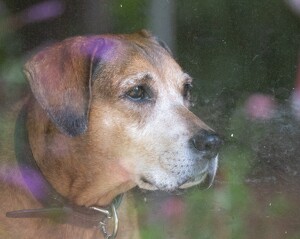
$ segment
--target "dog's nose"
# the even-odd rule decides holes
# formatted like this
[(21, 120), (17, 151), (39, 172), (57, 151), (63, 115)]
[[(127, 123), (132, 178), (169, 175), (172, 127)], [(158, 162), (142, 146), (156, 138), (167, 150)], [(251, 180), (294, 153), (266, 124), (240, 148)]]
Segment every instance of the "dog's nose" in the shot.
[(221, 146), (223, 142), (219, 136), (215, 133), (211, 131), (204, 130), (200, 130), (195, 136), (190, 139), (190, 144), (198, 151), (204, 153), (207, 158), (213, 158), (218, 154), (220, 147)]

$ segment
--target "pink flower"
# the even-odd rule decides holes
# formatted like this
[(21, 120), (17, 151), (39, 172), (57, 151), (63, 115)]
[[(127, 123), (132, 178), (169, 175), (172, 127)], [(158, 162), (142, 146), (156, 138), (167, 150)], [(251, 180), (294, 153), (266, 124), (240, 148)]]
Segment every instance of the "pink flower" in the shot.
[(186, 209), (186, 208), (185, 204), (183, 200), (177, 197), (170, 197), (168, 198), (162, 202), (161, 207), (161, 212), (163, 217), (169, 220), (170, 219), (179, 219), (183, 217), (185, 213)]
[(271, 96), (257, 93), (250, 96), (246, 101), (245, 106), (245, 110), (248, 117), (254, 120), (267, 120), (272, 118), (276, 108), (276, 104), (274, 98)]

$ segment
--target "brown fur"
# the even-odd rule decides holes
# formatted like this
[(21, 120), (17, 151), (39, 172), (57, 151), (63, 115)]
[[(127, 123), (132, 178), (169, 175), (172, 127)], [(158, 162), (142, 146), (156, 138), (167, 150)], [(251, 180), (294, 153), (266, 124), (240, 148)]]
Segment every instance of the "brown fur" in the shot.
[[(83, 37), (71, 38), (46, 49), (34, 56), (25, 66), (25, 72), (33, 93), (29, 98), (27, 125), (30, 143), (34, 158), (46, 178), (57, 191), (77, 205), (87, 206), (96, 205), (100, 206), (107, 205), (118, 195), (136, 186), (136, 176), (134, 170), (137, 166), (136, 155), (140, 158), (149, 158), (149, 163), (154, 162), (153, 149), (161, 146), (152, 146), (148, 138), (157, 135), (145, 129), (137, 139), (132, 137), (132, 133), (145, 128), (158, 112), (153, 105), (167, 98), (176, 101), (181, 97), (183, 83), (190, 79), (172, 58), (167, 49), (162, 48), (155, 39), (145, 32), (130, 35)], [(102, 238), (99, 230), (56, 224), (46, 219), (10, 219), (5, 217), (5, 212), (12, 210), (41, 207), (23, 182), (14, 159), (12, 136), (13, 126), (9, 127), (5, 149), (1, 148), (5, 156), (1, 156), (0, 199), (1, 210), (0, 219), (0, 237), (9, 239), (24, 238)], [(138, 238), (138, 231), (136, 213), (133, 209), (130, 193), (127, 195), (120, 209), (120, 219), (121, 227), (118, 238), (129, 239)], [(148, 84), (154, 88), (155, 102), (139, 105), (124, 98), (125, 93), (135, 86), (137, 81), (141, 84)], [(180, 100), (180, 104), (174, 108), (174, 113), (181, 115), (180, 120), (188, 123), (189, 132), (196, 129), (210, 129), (189, 111), (187, 102)], [(100, 62), (93, 77), (93, 65), (98, 49), (88, 43), (102, 38), (112, 50), (102, 53)], [(60, 117), (65, 112), (70, 113), (70, 117), (78, 118), (81, 124), (78, 132), (73, 132), (63, 125), (65, 120)], [(140, 72), (153, 74), (156, 79), (148, 79), (148, 76), (136, 77)], [(165, 140), (161, 147), (170, 147), (171, 143)], [(159, 120), (163, 124), (169, 124), (167, 120)], [(187, 132), (185, 137), (190, 137), (191, 133)]]

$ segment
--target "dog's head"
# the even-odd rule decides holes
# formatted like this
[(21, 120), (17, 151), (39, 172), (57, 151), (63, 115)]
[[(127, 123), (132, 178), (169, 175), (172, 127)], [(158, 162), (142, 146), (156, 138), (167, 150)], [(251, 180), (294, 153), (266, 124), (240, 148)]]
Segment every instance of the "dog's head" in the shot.
[(213, 181), (217, 168), (220, 139), (211, 129), (189, 110), (192, 81), (191, 77), (182, 70), (172, 57), (168, 48), (146, 32), (142, 32), (130, 35), (78, 37), (68, 39), (44, 50), (33, 57), (25, 66), (25, 72), (35, 98), (46, 112), (58, 130), (57, 134), (64, 134), (75, 139), (80, 137), (82, 148), (76, 152), (88, 151), (82, 153), (90, 156), (88, 160), (93, 160), (92, 166), (99, 169), (99, 173), (110, 170), (110, 179), (113, 185), (115, 168), (119, 167), (126, 172), (126, 177), (141, 188), (152, 190), (156, 189), (170, 191), (188, 187), (205, 181), (208, 187)]

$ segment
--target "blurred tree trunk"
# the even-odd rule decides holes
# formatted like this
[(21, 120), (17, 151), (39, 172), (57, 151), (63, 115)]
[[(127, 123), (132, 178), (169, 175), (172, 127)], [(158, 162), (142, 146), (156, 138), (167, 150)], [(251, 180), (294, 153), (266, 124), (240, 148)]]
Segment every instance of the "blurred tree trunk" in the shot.
[(151, 0), (150, 6), (149, 9), (149, 17), (148, 24), (149, 28), (153, 33), (154, 34), (162, 40), (167, 43), (167, 44), (173, 52), (175, 55), (176, 47), (176, 19), (175, 12), (176, 14), (175, 7), (175, 0)]

